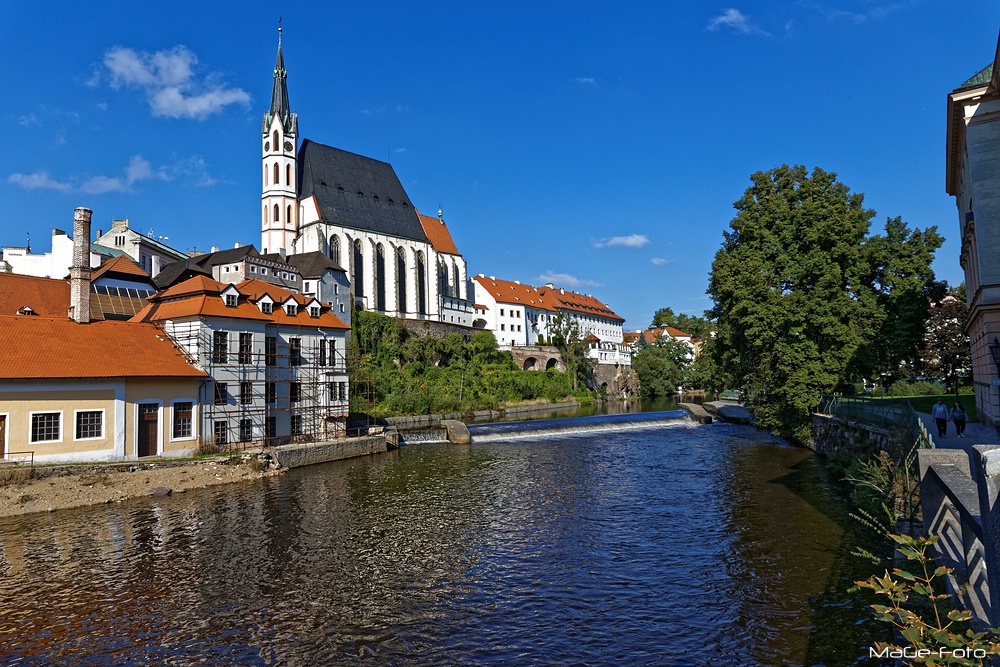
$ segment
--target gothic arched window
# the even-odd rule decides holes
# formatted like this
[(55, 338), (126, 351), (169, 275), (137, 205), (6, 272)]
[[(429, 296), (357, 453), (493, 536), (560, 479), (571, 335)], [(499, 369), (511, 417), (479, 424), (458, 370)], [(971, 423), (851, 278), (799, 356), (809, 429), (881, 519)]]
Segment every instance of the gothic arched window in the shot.
[(275, 162), (273, 168), (273, 181), (275, 185), (280, 185), (280, 179), (279, 166), (277, 162)]
[(277, 131), (275, 130), (272, 136), (272, 150), (275, 152), (280, 152), (279, 142), (278, 135)]
[(286, 185), (291, 185), (291, 164), (287, 164), (289, 165), (286, 165)]
[(402, 313), (406, 311), (406, 288), (407, 284), (406, 277), (406, 257), (404, 248), (400, 246), (397, 250), (397, 312)]
[(375, 304), (375, 309), (381, 312), (386, 310), (385, 267), (385, 252), (382, 244), (378, 244), (376, 248), (376, 267)]
[(263, 172), (263, 177), (264, 185), (267, 186), (268, 184), (268, 169), (266, 165), (264, 165)]
[(460, 277), (458, 265), (454, 263), (453, 268), (453, 279), (454, 291), (453, 295), (457, 298), (461, 298), (460, 283)]
[(280, 209), (278, 205), (279, 204), (275, 204), (273, 208), (274, 222), (279, 222), (280, 220)]
[(292, 223), (292, 209), (290, 205), (286, 207), (286, 224), (291, 225)]
[(340, 265), (340, 240), (337, 235), (333, 235), (330, 237), (329, 254), (331, 260), (338, 265)]
[(352, 281), (354, 289), (354, 293), (356, 297), (364, 297), (364, 291), (363, 274), (364, 276), (363, 263), (362, 244), (360, 238), (354, 241), (352, 269)]

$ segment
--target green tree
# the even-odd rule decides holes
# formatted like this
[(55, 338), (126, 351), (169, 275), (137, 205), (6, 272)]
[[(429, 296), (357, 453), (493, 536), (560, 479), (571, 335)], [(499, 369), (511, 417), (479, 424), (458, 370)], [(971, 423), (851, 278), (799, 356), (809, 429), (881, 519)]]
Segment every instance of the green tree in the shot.
[(967, 304), (951, 293), (932, 305), (930, 314), (925, 323), (923, 334), (924, 344), (921, 359), (921, 369), (925, 374), (944, 378), (950, 390), (957, 394), (959, 379), (972, 376), (971, 351), (969, 337), (965, 330), (967, 318)]
[(934, 253), (944, 241), (934, 226), (926, 230), (910, 230), (900, 217), (887, 219), (884, 235), (876, 235), (866, 240), (865, 249), (868, 260), (868, 275), (864, 282), (873, 288), (876, 308), (875, 331), (871, 343), (860, 349), (852, 369), (855, 377), (880, 377), (886, 386), (890, 386), (897, 378), (913, 374), (922, 346), (924, 327), (930, 302), (944, 297), (945, 285), (936, 281), (931, 265)]
[(882, 250), (913, 236), (892, 220), (887, 235), (896, 240), (869, 244), (867, 236), (874, 211), (864, 208), (862, 194), (853, 193), (832, 174), (816, 167), (810, 175), (804, 166), (784, 166), (751, 175), (752, 184), (734, 205), (737, 213), (713, 262), (708, 292), (716, 304), (710, 312), (717, 324), (717, 339), (711, 347), (719, 378), (730, 388), (739, 388), (747, 395), (759, 426), (802, 443), (810, 437), (809, 415), (823, 393), (835, 390), (848, 376), (849, 368), (863, 346), (871, 344), (885, 319), (886, 306), (872, 283), (873, 276), (885, 278), (885, 291), (894, 293), (893, 269)]
[(650, 328), (669, 326), (699, 338), (711, 331), (713, 324), (708, 318), (684, 314), (675, 314), (670, 306), (659, 309), (655, 312), (651, 323)]
[(581, 339), (581, 333), (578, 321), (574, 318), (560, 311), (550, 321), (549, 325), (550, 343), (558, 349), (562, 355), (565, 363), (567, 372), (573, 380), (573, 390), (576, 391), (582, 383), (585, 387), (587, 382), (593, 378), (594, 370), (590, 360), (587, 356), (587, 343)]
[(676, 388), (685, 382), (685, 370), (693, 361), (693, 357), (687, 344), (668, 337), (664, 337), (651, 344), (642, 345), (632, 360), (632, 366), (639, 379), (641, 396), (645, 398), (663, 397), (676, 393)]

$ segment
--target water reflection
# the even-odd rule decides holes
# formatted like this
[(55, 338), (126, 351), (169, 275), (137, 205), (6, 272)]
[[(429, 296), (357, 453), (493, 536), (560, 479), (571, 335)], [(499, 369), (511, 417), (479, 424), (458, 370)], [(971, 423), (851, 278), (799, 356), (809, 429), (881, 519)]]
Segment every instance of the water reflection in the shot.
[(282, 477), (163, 498), (0, 522), (0, 663), (29, 665), (210, 664), (245, 665), (341, 664), (362, 658), (373, 664), (668, 664), (848, 664), (867, 645), (853, 624), (866, 615), (860, 600), (841, 605), (850, 573), (842, 558), (845, 537), (843, 512), (808, 452), (761, 439), (751, 430), (719, 424), (701, 427), (679, 422), (650, 428), (585, 433), (460, 447), (433, 444), (288, 473)]

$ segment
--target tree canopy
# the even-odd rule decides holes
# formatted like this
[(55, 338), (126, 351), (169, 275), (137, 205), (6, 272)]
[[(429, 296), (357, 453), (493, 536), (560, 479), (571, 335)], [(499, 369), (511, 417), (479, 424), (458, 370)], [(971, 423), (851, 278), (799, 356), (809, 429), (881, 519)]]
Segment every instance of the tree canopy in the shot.
[(649, 328), (669, 326), (689, 334), (694, 337), (701, 337), (712, 329), (712, 323), (708, 318), (684, 314), (675, 314), (672, 308), (668, 307), (658, 309), (655, 313)]
[[(899, 218), (888, 221), (886, 235), (867, 237), (874, 211), (864, 207), (863, 194), (853, 193), (832, 174), (816, 167), (810, 174), (804, 166), (784, 166), (751, 175), (751, 185), (734, 205), (737, 212), (713, 261), (708, 292), (715, 304), (709, 313), (716, 322), (717, 336), (711, 348), (718, 376), (714, 383), (744, 391), (760, 426), (803, 443), (809, 436), (809, 414), (824, 393), (833, 391), (860, 367), (875, 368), (884, 363), (895, 363), (920, 344), (920, 330), (913, 336), (908, 328), (892, 344), (878, 337), (888, 324), (898, 325), (898, 316), (934, 278), (929, 266), (940, 240), (935, 228), (912, 233)], [(880, 351), (868, 354), (873, 345)]]

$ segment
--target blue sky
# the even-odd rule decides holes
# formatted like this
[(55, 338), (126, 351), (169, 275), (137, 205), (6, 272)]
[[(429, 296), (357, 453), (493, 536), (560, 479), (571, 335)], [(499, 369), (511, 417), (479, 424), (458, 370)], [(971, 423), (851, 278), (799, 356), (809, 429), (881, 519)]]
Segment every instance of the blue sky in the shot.
[(51, 228), (71, 229), (74, 206), (92, 208), (95, 228), (107, 229), (116, 217), (185, 251), (260, 242), (260, 123), (270, 98), (279, 13), (282, 19), (290, 104), (299, 113), (300, 136), (392, 163), (411, 199), (425, 215), (442, 209), (472, 273), (538, 284), (550, 281), (598, 297), (626, 319), (626, 330), (642, 329), (660, 306), (699, 315), (710, 303), (705, 293), (709, 268), (751, 173), (788, 163), (830, 170), (877, 211), (873, 232), (896, 215), (918, 228), (935, 225), (947, 239), (934, 264), (939, 279), (961, 283), (956, 205), (944, 190), (946, 94), (992, 61), (1000, 25), (1000, 6), (993, 3), (932, 1), (656, 2), (517, 2), (193, 3), (46, 2), (7, 0), (0, 4), (7, 92), (0, 116), (6, 128), (0, 159), (1, 245), (21, 245), (29, 233), (34, 252), (48, 251)]

